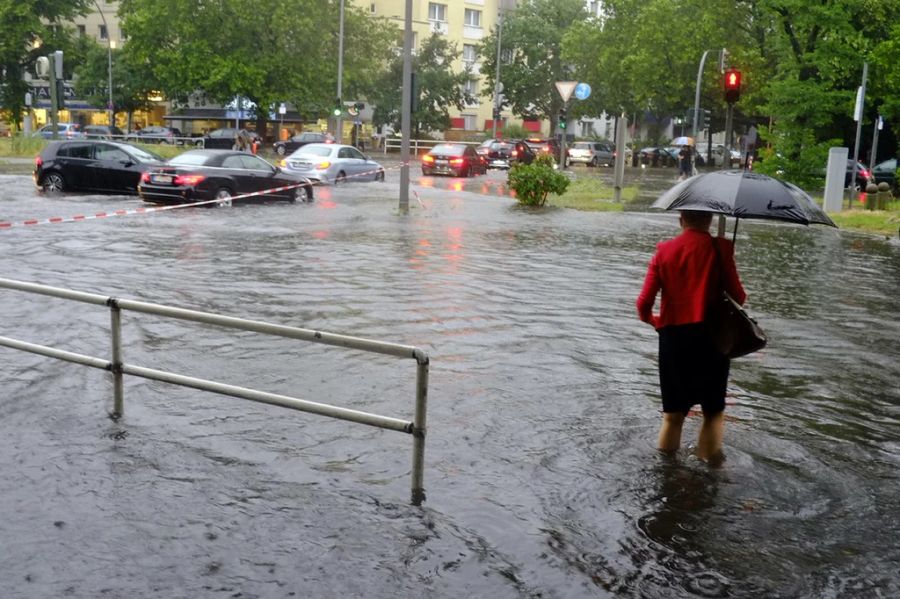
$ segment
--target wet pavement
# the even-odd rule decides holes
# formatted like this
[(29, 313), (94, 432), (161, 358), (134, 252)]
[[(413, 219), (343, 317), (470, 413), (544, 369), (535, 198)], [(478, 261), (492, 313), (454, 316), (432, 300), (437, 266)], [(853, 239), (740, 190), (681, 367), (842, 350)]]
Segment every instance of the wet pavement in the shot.
[[(673, 461), (654, 453), (659, 414), (654, 332), (635, 318), (634, 301), (656, 242), (677, 233), (674, 215), (639, 212), (601, 213), (522, 208), (503, 194), (502, 172), (468, 181), (415, 177), (409, 215), (397, 211), (397, 172), (391, 169), (386, 182), (320, 189), (313, 205), (271, 204), (171, 211), (0, 230), (0, 277), (419, 346), (431, 355), (424, 506), (410, 506), (410, 436), (126, 376), (124, 419), (111, 421), (112, 384), (106, 372), (2, 348), (5, 390), (0, 406), (1, 577), (4, 597), (889, 597), (898, 595), (900, 360), (900, 243), (849, 232), (761, 223), (741, 223), (736, 256), (753, 313), (771, 336), (766, 350), (732, 364), (724, 468), (711, 470), (684, 451)], [(128, 313), (123, 321), (124, 361), (406, 419), (412, 417), (415, 369), (405, 361)], [(2, 289), (3, 335), (107, 357), (109, 317), (104, 309)], [(140, 207), (137, 198), (85, 195), (38, 196), (26, 176), (0, 175), (0, 220), (12, 223)], [(700, 418), (690, 417), (684, 440), (693, 441)]]

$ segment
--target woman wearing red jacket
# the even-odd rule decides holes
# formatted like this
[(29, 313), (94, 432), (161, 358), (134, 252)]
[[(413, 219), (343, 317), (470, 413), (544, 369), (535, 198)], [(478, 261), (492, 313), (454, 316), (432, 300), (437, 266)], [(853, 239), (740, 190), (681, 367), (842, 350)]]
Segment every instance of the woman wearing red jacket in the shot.
[[(746, 301), (746, 295), (738, 275), (733, 255), (733, 244), (724, 238), (713, 238), (709, 232), (713, 213), (698, 211), (681, 211), (679, 221), (683, 232), (673, 239), (659, 243), (655, 254), (650, 261), (642, 290), (637, 300), (638, 315), (641, 320), (655, 327), (659, 335), (659, 367), (663, 412), (663, 422), (659, 434), (658, 447), (662, 452), (673, 453), (679, 449), (684, 419), (693, 405), (701, 404), (703, 412), (703, 419), (696, 450), (698, 457), (709, 462), (721, 462), (725, 397), (730, 361), (715, 350), (703, 323), (706, 308), (723, 287), (740, 305)], [(659, 314), (653, 313), (656, 294), (662, 291)]]

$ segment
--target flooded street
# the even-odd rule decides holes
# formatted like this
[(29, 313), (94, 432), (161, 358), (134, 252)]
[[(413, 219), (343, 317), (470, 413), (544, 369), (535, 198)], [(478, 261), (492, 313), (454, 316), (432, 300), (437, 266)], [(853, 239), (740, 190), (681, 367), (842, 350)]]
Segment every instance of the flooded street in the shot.
[[(188, 209), (0, 229), (0, 277), (416, 346), (431, 357), (423, 506), (410, 505), (411, 436), (133, 377), (125, 377), (125, 417), (111, 421), (113, 384), (109, 373), (2, 347), (4, 391), (0, 404), (0, 577), (3, 597), (320, 597), (563, 598), (594, 597), (895, 597), (900, 595), (900, 385), (900, 242), (830, 229), (741, 221), (735, 258), (749, 296), (747, 307), (770, 335), (766, 350), (732, 363), (725, 438), (726, 464), (715, 471), (693, 459), (687, 446), (674, 461), (654, 451), (660, 418), (655, 331), (637, 320), (634, 302), (656, 242), (678, 233), (675, 214), (526, 209), (505, 196), (505, 174), (495, 173), (469, 181), (419, 177), (415, 168), (409, 215), (398, 213), (397, 171), (389, 170), (386, 182), (317, 189), (316, 202)], [(125, 362), (410, 420), (415, 406), (415, 366), (409, 361), (127, 312), (122, 323)], [(108, 358), (110, 315), (104, 308), (0, 289), (2, 336)], [(139, 208), (137, 197), (37, 194), (28, 176), (0, 175), (0, 220), (13, 223)], [(693, 443), (701, 417), (688, 417), (684, 440)]]

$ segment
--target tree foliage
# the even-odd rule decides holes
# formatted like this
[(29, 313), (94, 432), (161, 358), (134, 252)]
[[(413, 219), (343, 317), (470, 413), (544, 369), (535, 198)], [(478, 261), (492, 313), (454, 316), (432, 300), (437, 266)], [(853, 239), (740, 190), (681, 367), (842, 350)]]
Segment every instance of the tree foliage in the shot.
[(10, 122), (18, 123), (24, 108), (24, 97), (29, 87), (24, 78), (26, 71), (34, 72), (34, 65), (37, 58), (55, 50), (63, 50), (65, 56), (64, 63), (66, 73), (71, 73), (74, 62), (69, 59), (76, 45), (71, 32), (60, 24), (86, 12), (89, 0), (0, 0), (0, 73), (2, 80), (0, 87), (0, 105), (6, 108)]
[(83, 62), (77, 67), (76, 94), (93, 105), (99, 107), (107, 107), (109, 96), (109, 65), (112, 65), (113, 102), (116, 112), (123, 111), (130, 114), (137, 110), (148, 109), (154, 105), (150, 99), (160, 88), (150, 67), (146, 62), (135, 61), (127, 46), (123, 49), (111, 49), (98, 43), (91, 38), (83, 38), (86, 48)]
[[(412, 58), (412, 70), (415, 74), (418, 97), (417, 105), (410, 116), (415, 138), (422, 131), (426, 132), (447, 129), (450, 124), (449, 108), (454, 107), (461, 111), (473, 98), (464, 92), (464, 86), (471, 76), (467, 70), (454, 72), (450, 66), (461, 57), (458, 49), (440, 34), (433, 34), (425, 40)], [(403, 58), (401, 52), (396, 52), (378, 86), (378, 90), (373, 97), (376, 107), (374, 118), (376, 123), (390, 125), (399, 131), (401, 123), (402, 93), (402, 74)]]
[[(339, 0), (221, 0), (214, 2), (199, 0), (122, 0), (120, 12), (129, 35), (128, 48), (136, 60), (148, 64), (166, 96), (180, 105), (210, 101), (226, 104), (236, 97), (247, 99), (255, 105), (258, 131), (265, 132), (265, 120), (278, 102), (291, 102), (307, 119), (325, 116), (333, 104), (337, 87)], [(347, 6), (344, 15), (344, 51), (342, 87), (346, 97), (358, 98), (371, 93), (393, 38), (392, 27), (367, 15), (363, 10)]]
[(572, 26), (588, 18), (584, 0), (526, 0), (519, 3), (518, 9), (503, 14), (502, 32), (495, 30), (485, 38), (479, 48), (486, 92), (490, 93), (494, 88), (496, 79), (497, 39), (500, 34), (501, 52), (500, 78), (506, 102), (514, 114), (524, 117), (551, 120), (551, 130), (555, 130), (559, 110), (564, 105), (554, 83), (572, 79), (575, 74), (571, 64), (562, 57), (562, 41), (565, 34)]

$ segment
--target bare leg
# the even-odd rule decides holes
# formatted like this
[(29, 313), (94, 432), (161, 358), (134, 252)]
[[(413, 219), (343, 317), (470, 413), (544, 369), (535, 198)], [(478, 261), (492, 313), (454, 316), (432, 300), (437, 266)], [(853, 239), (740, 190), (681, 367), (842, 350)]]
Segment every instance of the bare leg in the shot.
[(665, 452), (672, 453), (678, 450), (680, 446), (681, 437), (683, 424), (685, 419), (685, 415), (681, 413), (663, 413), (663, 422), (659, 433), (658, 444), (658, 450)]
[(724, 411), (711, 415), (704, 414), (703, 421), (699, 434), (698, 442), (696, 450), (697, 456), (701, 459), (713, 463), (720, 463), (722, 460), (722, 446), (724, 423)]

